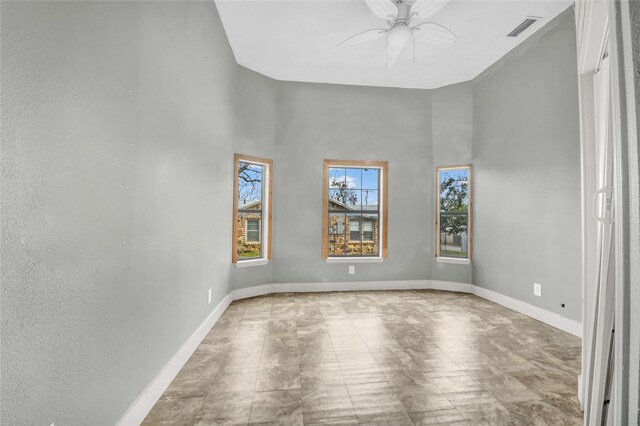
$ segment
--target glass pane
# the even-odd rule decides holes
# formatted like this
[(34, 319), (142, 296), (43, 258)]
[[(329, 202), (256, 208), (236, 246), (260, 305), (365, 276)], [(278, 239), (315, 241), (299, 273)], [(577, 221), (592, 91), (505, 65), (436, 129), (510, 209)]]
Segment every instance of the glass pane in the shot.
[(352, 246), (357, 244), (359, 245), (361, 241), (361, 231), (360, 226), (361, 220), (361, 216), (358, 212), (357, 214), (347, 214), (347, 224), (349, 232), (347, 236), (349, 246)]
[(260, 212), (253, 212), (249, 213), (238, 213), (237, 232), (237, 250), (238, 258), (242, 259), (257, 258), (261, 258), (261, 224), (262, 216)]
[(349, 241), (346, 252), (345, 254), (351, 256), (361, 256), (362, 254), (362, 243), (359, 241), (354, 241)]
[(363, 255), (376, 256), (378, 255), (378, 237), (379, 231), (378, 220), (379, 216), (376, 214), (364, 214), (362, 218), (362, 238), (363, 244), (362, 249)]
[(240, 161), (238, 167), (238, 209), (255, 209), (260, 210), (263, 193), (263, 184), (264, 166)]
[(468, 234), (468, 214), (464, 212), (440, 212), (440, 230), (439, 239), (440, 243), (439, 252), (439, 256), (452, 257), (458, 257), (467, 258), (469, 241)]
[(361, 206), (361, 190), (348, 189), (343, 192), (342, 196), (345, 200), (345, 203), (348, 209), (353, 210), (360, 210)]
[(329, 234), (344, 234), (345, 226), (345, 214), (337, 213), (329, 213), (329, 219), (328, 230)]
[(379, 190), (379, 169), (362, 169), (362, 189), (370, 189)]
[(342, 188), (345, 186), (346, 174), (346, 168), (329, 168), (329, 188)]
[(379, 256), (378, 245), (378, 235), (374, 233), (374, 234), (370, 235), (371, 238), (369, 240), (369, 235), (365, 232), (364, 234), (363, 232), (362, 254), (366, 256)]
[(467, 212), (469, 200), (469, 171), (466, 167), (460, 169), (442, 170), (439, 175), (440, 195), (440, 210), (444, 212)]
[(342, 190), (330, 189), (329, 192), (329, 210), (348, 210), (349, 208), (345, 201), (347, 201), (347, 198)]
[(347, 246), (344, 234), (335, 235), (337, 234), (329, 234), (329, 256), (341, 256), (346, 254)]
[(362, 210), (371, 211), (377, 211), (378, 209), (379, 201), (378, 196), (379, 198), (379, 191), (375, 190), (362, 190)]
[(360, 209), (360, 190), (349, 189), (345, 187), (338, 189), (329, 189), (329, 199), (330, 203), (329, 208), (332, 210), (336, 210), (346, 209), (351, 210), (356, 209)]
[(358, 168), (346, 168), (346, 183), (347, 188), (352, 189), (360, 189), (362, 186), (362, 169)]

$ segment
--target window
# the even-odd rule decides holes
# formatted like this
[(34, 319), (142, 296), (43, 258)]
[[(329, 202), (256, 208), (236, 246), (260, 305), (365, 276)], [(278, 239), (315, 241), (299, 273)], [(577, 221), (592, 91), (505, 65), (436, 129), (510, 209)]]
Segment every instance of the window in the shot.
[(324, 259), (345, 258), (382, 258), (387, 256), (387, 198), (388, 166), (386, 161), (362, 161), (324, 160), (323, 235), (322, 251)]
[(436, 239), (436, 258), (449, 258), (463, 260), (467, 263), (471, 260), (472, 248), (472, 200), (471, 193), (472, 165), (450, 167), (437, 167), (437, 174), (438, 189), (437, 194)]
[(260, 220), (256, 219), (247, 219), (246, 236), (246, 241), (249, 243), (260, 243)]
[(350, 235), (349, 237), (350, 241), (360, 241), (360, 221), (358, 220), (351, 220), (349, 224), (350, 228)]
[(372, 220), (364, 220), (363, 225), (363, 241), (373, 241), (374, 239), (374, 221)]
[(272, 162), (271, 160), (235, 154), (234, 159), (234, 201), (232, 262), (238, 264), (245, 262), (244, 267), (262, 260), (265, 264), (271, 256), (271, 204)]

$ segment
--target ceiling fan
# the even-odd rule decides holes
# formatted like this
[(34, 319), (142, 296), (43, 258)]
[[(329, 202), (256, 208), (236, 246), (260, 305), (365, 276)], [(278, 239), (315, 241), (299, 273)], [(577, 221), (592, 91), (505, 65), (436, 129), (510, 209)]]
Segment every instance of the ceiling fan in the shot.
[(389, 27), (385, 29), (371, 29), (358, 34), (342, 42), (338, 47), (347, 47), (372, 42), (386, 35), (386, 67), (391, 68), (411, 38), (415, 47), (415, 39), (431, 43), (451, 43), (457, 39), (453, 32), (441, 25), (431, 22), (426, 22), (413, 25), (414, 22), (427, 18), (438, 12), (447, 4), (449, 0), (415, 0), (412, 4), (410, 0), (365, 0), (368, 7), (376, 16), (386, 21)]

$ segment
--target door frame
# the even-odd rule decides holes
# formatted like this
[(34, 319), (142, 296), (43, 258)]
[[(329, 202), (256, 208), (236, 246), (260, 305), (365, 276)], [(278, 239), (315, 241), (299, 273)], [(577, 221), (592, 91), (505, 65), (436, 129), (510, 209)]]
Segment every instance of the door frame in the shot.
[[(582, 359), (584, 368), (587, 354), (585, 350), (589, 337), (588, 329), (593, 313), (589, 312), (593, 297), (592, 291), (593, 273), (590, 269), (592, 262), (590, 250), (594, 243), (594, 220), (591, 214), (591, 196), (596, 189), (593, 177), (594, 164), (591, 160), (594, 136), (593, 117), (594, 112), (592, 75), (598, 69), (607, 45), (609, 50), (611, 73), (611, 87), (610, 94), (615, 193), (612, 201), (615, 214), (614, 228), (615, 242), (615, 313), (613, 398), (609, 416), (616, 425), (636, 424), (638, 411), (630, 407), (637, 407), (637, 401), (629, 401), (630, 282), (629, 263), (630, 259), (629, 182), (629, 146), (637, 146), (635, 104), (631, 42), (632, 38), (628, 0), (605, 2), (589, 0), (576, 0), (576, 23), (578, 58), (578, 74), (580, 102), (582, 198), (582, 288), (583, 350)], [(583, 383), (584, 373), (579, 378), (579, 399), (584, 405), (584, 391), (591, 383)], [(634, 364), (636, 373), (638, 360), (631, 360)]]
[(614, 424), (626, 425), (638, 423), (637, 414), (638, 401), (629, 401), (630, 381), (631, 374), (638, 375), (637, 359), (633, 360), (636, 366), (636, 370), (630, 370), (630, 301), (631, 277), (630, 273), (631, 255), (630, 245), (631, 241), (630, 198), (630, 176), (629, 148), (637, 144), (635, 90), (633, 76), (632, 35), (629, 1), (607, 2), (611, 19), (611, 66), (612, 88), (611, 94), (614, 159), (614, 185), (619, 189), (614, 197), (615, 220), (614, 224), (616, 257), (615, 262), (616, 286), (615, 314), (616, 318), (615, 332), (614, 379), (614, 397), (613, 414)]

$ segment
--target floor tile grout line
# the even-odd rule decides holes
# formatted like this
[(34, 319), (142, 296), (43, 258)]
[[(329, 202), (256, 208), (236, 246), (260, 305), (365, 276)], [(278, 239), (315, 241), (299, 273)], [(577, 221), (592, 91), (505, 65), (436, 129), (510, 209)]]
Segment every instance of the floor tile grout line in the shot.
[[(480, 383), (470, 374), (468, 370), (461, 366), (452, 359), (452, 363), (453, 362), (464, 371), (466, 375), (480, 386), (483, 390), (487, 392), (493, 401), (497, 403), (510, 413), (512, 412), (506, 408), (502, 403), (503, 402), (498, 401), (488, 389)], [(460, 414), (470, 423), (473, 419), (469, 418), (465, 413), (460, 411), (456, 405), (440, 388), (435, 382), (434, 384), (440, 391), (449, 401)], [(439, 347), (439, 349), (449, 357), (444, 350)]]
[[(249, 411), (249, 416), (247, 420), (248, 425), (251, 421), (251, 417), (253, 410), (253, 406), (255, 399), (256, 390), (260, 372), (260, 368), (264, 354), (264, 350), (267, 334), (266, 329), (264, 337), (262, 344), (262, 348), (261, 352), (260, 361), (258, 365), (255, 382), (253, 388), (252, 400), (251, 407)], [(269, 309), (269, 320), (271, 316), (272, 303), (270, 304)]]
[[(221, 373), (223, 369), (224, 365), (221, 365), (216, 372), (210, 385), (204, 397), (203, 402), (203, 406), (205, 401), (212, 389), (216, 379)], [(232, 343), (235, 338), (237, 334), (239, 325), (232, 334), (231, 341)], [(208, 332), (207, 336), (209, 335), (215, 326), (215, 323)], [(245, 313), (243, 312), (239, 321), (240, 323), (244, 317)], [(224, 353), (226, 354), (230, 348), (228, 346)], [(199, 416), (202, 410), (202, 406), (199, 411), (197, 417)], [(202, 343), (198, 344), (198, 348), (199, 348)], [(225, 311), (221, 316), (224, 315)], [(229, 346), (232, 344), (230, 342)], [(182, 371), (182, 367), (181, 369), (180, 371)], [(205, 338), (206, 340), (206, 335)]]
[[(409, 417), (414, 424), (416, 423), (411, 418), (410, 414), (406, 408), (407, 407), (404, 407), (404, 404), (402, 404)], [(432, 383), (431, 379), (428, 377), (427, 373), (422, 370), (422, 368), (419, 369), (425, 374), (425, 377), (430, 381), (428, 382)], [(381, 370), (383, 374), (387, 379), (388, 382), (389, 380), (389, 378), (382, 368)], [(457, 409), (453, 403), (447, 398), (447, 399), (457, 412)], [(405, 352), (403, 353), (406, 353), (415, 363), (415, 359), (409, 354)], [(391, 336), (392, 339), (400, 346), (401, 346), (393, 336)], [(440, 391), (440, 392), (446, 399), (446, 395), (444, 395), (444, 393)], [(430, 410), (432, 412), (439, 411), (441, 410)], [(379, 367), (379, 365), (377, 363), (374, 356), (374, 360)], [(393, 385), (389, 382), (392, 388), (393, 388)], [(433, 385), (437, 387), (437, 385), (433, 384)], [(395, 390), (394, 388), (394, 392), (395, 394)], [(427, 412), (426, 410), (425, 412)], [(366, 342), (365, 343), (366, 345)], [(438, 389), (439, 391), (439, 388)], [(461, 414), (462, 416), (462, 413)]]
[[(344, 374), (336, 353), (335, 348), (331, 339), (330, 334), (329, 336), (329, 340), (331, 343), (334, 354), (336, 357), (336, 363), (338, 366), (342, 378), (342, 382), (343, 382), (351, 403), (351, 407), (354, 413), (354, 415), (358, 424), (362, 424), (361, 423), (355, 408), (355, 404), (353, 403), (353, 399), (350, 392), (346, 382), (344, 378)], [(344, 306), (343, 306), (341, 301), (339, 301), (340, 306), (344, 309)], [(325, 322), (326, 324), (326, 319)]]
[[(348, 317), (350, 321), (355, 329), (358, 335), (363, 341), (368, 350), (369, 353), (373, 359), (375, 364), (383, 375), (387, 379), (387, 383), (391, 388), (393, 394), (400, 403), (404, 410), (411, 422), (415, 424), (411, 418), (408, 412), (398, 397), (393, 387), (389, 381), (388, 378), (375, 359), (372, 354), (370, 348), (366, 343), (361, 334), (359, 330), (353, 322), (353, 319), (350, 317)], [(351, 398), (351, 394), (347, 385), (347, 391), (350, 397), (358, 423), (360, 424), (360, 420), (358, 418), (357, 413), (355, 413), (355, 406), (353, 403), (353, 399)], [(338, 365), (341, 370), (341, 374), (343, 375), (343, 382), (344, 380), (344, 374), (342, 371), (342, 367), (338, 360)], [(346, 381), (345, 384), (346, 387)]]

